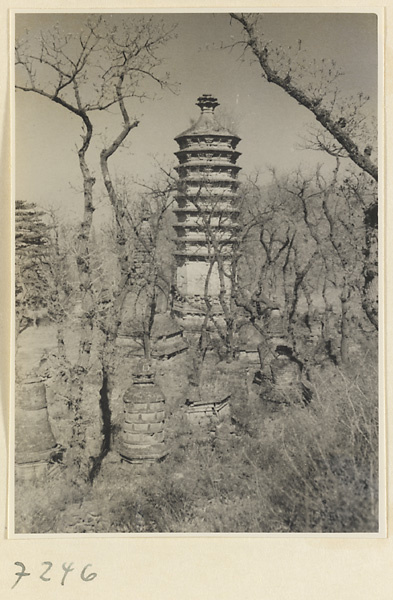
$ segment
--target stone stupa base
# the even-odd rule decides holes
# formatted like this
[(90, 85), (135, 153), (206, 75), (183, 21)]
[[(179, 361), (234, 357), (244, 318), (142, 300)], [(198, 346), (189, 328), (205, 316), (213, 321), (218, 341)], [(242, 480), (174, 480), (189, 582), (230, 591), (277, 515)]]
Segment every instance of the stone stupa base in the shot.
[(15, 475), (16, 479), (22, 482), (30, 481), (51, 479), (55, 477), (60, 473), (62, 469), (60, 463), (50, 463), (46, 460), (28, 463), (15, 463)]

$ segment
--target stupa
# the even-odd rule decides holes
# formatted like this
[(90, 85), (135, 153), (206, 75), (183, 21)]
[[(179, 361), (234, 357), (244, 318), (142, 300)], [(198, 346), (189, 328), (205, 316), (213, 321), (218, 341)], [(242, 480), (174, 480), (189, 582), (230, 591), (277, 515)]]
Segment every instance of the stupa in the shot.
[[(149, 348), (151, 357), (160, 359), (169, 358), (187, 350), (188, 346), (186, 341), (183, 337), (183, 330), (177, 321), (170, 316), (167, 304), (167, 294), (160, 289), (156, 289), (151, 285), (152, 271), (155, 267), (151, 260), (151, 254), (154, 250), (152, 243), (148, 211), (145, 209), (135, 241), (135, 248), (131, 266), (136, 287), (126, 297), (122, 311), (122, 320), (117, 339), (117, 345), (125, 348), (129, 357), (142, 357), (146, 355), (146, 338), (149, 338)], [(151, 305), (154, 295), (155, 308), (153, 322), (150, 324), (151, 314)]]
[(240, 169), (236, 162), (240, 154), (236, 149), (240, 138), (218, 122), (214, 113), (215, 109), (219, 104), (216, 98), (209, 94), (205, 94), (198, 98), (196, 105), (202, 110), (199, 119), (188, 129), (178, 135), (175, 139), (180, 149), (175, 153), (179, 161), (177, 168), (179, 180), (175, 212), (177, 219), (175, 227), (177, 234), (177, 248), (175, 253), (177, 262), (176, 283), (179, 298), (174, 305), (174, 313), (183, 319), (184, 326), (189, 330), (198, 329), (206, 309), (206, 294), (214, 312), (220, 314), (219, 296), (221, 283), (215, 255), (220, 254), (224, 273), (225, 286), (229, 286), (230, 265), (236, 241), (239, 214), (237, 189), (238, 185), (237, 176)]

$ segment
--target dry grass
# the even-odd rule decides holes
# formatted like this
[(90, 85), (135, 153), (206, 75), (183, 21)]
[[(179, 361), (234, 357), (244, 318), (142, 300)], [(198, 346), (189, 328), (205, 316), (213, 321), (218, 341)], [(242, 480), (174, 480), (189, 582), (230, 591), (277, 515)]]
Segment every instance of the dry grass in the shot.
[(81, 490), (69, 484), (66, 471), (55, 482), (16, 484), (16, 528), (18, 532), (192, 532), (372, 532), (378, 529), (378, 404), (376, 354), (354, 362), (345, 372), (332, 365), (325, 368), (315, 368), (312, 373), (314, 392), (312, 401), (308, 406), (292, 405), (276, 407), (269, 401), (268, 392), (247, 399), (237, 394), (232, 403), (233, 424), (209, 431), (192, 432), (181, 410), (173, 411), (167, 422), (168, 456), (163, 462), (146, 466), (122, 465), (114, 452), (108, 455), (93, 486)]

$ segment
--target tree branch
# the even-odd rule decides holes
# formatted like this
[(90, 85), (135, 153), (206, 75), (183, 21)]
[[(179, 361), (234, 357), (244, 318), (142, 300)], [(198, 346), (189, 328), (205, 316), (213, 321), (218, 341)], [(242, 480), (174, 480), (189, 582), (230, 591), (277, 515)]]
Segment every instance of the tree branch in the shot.
[(365, 153), (361, 152), (358, 147), (349, 135), (344, 131), (343, 122), (333, 120), (329, 111), (320, 106), (320, 102), (311, 98), (292, 82), (291, 78), (287, 74), (284, 78), (271, 65), (269, 51), (267, 45), (258, 43), (258, 35), (250, 18), (244, 14), (230, 13), (231, 18), (239, 22), (242, 26), (247, 35), (247, 41), (245, 42), (250, 48), (256, 57), (268, 82), (274, 83), (281, 88), (301, 105), (311, 111), (319, 122), (337, 141), (346, 151), (353, 162), (377, 181), (378, 179), (378, 168)]

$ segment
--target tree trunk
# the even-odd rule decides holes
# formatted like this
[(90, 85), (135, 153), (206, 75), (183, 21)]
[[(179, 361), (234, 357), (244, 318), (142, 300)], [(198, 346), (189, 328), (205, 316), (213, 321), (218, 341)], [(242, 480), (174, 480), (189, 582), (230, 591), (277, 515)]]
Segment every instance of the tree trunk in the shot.
[(346, 285), (342, 292), (340, 300), (341, 300), (341, 332), (340, 355), (341, 362), (343, 365), (347, 365), (349, 361), (349, 350), (351, 330), (350, 323), (350, 298), (351, 294)]
[[(93, 321), (95, 309), (92, 293), (91, 283), (90, 249), (90, 238), (94, 208), (93, 201), (93, 189), (95, 181), (91, 174), (86, 161), (86, 153), (90, 145), (92, 134), (92, 126), (88, 117), (84, 115), (85, 132), (82, 145), (78, 152), (79, 162), (83, 180), (84, 204), (84, 214), (77, 240), (77, 255), (76, 260), (79, 278), (79, 285), (82, 296), (82, 313), (80, 321), (81, 335), (77, 362), (72, 371), (72, 383), (70, 403), (74, 414), (74, 421), (70, 446), (70, 452), (71, 466), (75, 469), (72, 477), (76, 483), (87, 482), (89, 477), (89, 459), (86, 455), (86, 425), (83, 413), (83, 402), (85, 395), (85, 381), (90, 365), (90, 357), (93, 335)], [(75, 88), (76, 97), (79, 101), (79, 91)]]
[(365, 241), (365, 246), (363, 252), (365, 262), (363, 271), (364, 279), (362, 306), (369, 320), (377, 330), (378, 328), (378, 206), (375, 202), (365, 213), (364, 223), (366, 228)]

